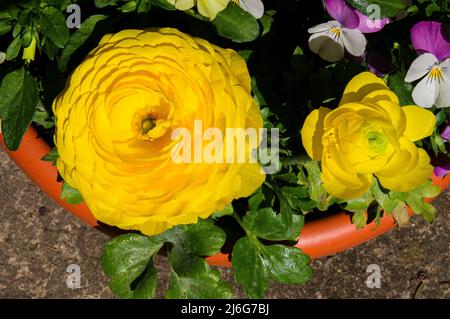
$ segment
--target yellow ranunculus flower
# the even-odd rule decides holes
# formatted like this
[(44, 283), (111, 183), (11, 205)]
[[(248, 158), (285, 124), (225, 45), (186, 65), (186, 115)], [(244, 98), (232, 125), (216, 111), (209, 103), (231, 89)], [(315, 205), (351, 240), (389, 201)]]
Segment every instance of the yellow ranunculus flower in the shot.
[(347, 86), (339, 106), (334, 110), (322, 107), (314, 111), (307, 117), (301, 132), (303, 144), (309, 156), (315, 160), (322, 160), (322, 179), (325, 190), (335, 197), (347, 200), (359, 197), (369, 190), (372, 184), (374, 175), (378, 178), (382, 186), (392, 191), (407, 192), (427, 181), (434, 169), (430, 164), (430, 158), (424, 150), (416, 147), (414, 142), (432, 135), (436, 121), (434, 113), (414, 105), (400, 107), (398, 98), (385, 84), (382, 80), (371, 73), (365, 72), (353, 78)]
[(172, 132), (177, 128), (192, 129), (194, 121), (201, 120), (204, 128), (217, 128), (224, 131), (228, 128), (261, 128), (263, 124), (259, 108), (252, 99), (249, 74), (244, 60), (233, 50), (219, 48), (202, 39), (194, 38), (170, 28), (143, 31), (139, 30), (125, 30), (113, 35), (106, 35), (71, 76), (64, 91), (55, 99), (53, 107), (56, 117), (56, 130), (55, 141), (60, 157), (56, 165), (66, 182), (80, 191), (87, 205), (98, 220), (121, 228), (138, 230), (147, 235), (158, 234), (175, 225), (194, 223), (200, 218), (206, 218), (216, 211), (221, 210), (234, 199), (251, 195), (263, 182), (265, 178), (258, 163), (177, 163), (172, 160), (171, 153), (178, 140), (172, 140)]
[(231, 0), (167, 0), (168, 2), (176, 7), (176, 9), (184, 11), (193, 8), (195, 4), (197, 4), (198, 12), (203, 16), (210, 18), (210, 20), (214, 20), (219, 12), (223, 11), (228, 5)]

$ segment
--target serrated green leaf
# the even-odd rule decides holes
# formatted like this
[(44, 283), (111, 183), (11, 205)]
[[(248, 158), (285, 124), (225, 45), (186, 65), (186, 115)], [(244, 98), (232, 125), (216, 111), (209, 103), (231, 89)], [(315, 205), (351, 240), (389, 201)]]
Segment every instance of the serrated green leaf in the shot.
[(257, 20), (250, 14), (241, 9), (237, 4), (230, 3), (226, 9), (219, 13), (212, 23), (216, 28), (218, 34), (235, 42), (241, 43), (244, 42), (250, 42), (254, 40), (259, 36), (260, 28)]
[(357, 210), (353, 212), (352, 218), (352, 222), (356, 227), (357, 229), (361, 229), (365, 227), (367, 223), (367, 214), (365, 210)]
[(203, 271), (199, 270), (196, 272), (195, 276), (180, 276), (172, 269), (169, 283), (169, 287), (164, 298), (171, 299), (228, 299), (232, 298), (233, 292), (232, 288), (225, 282), (221, 280), (220, 272), (209, 267), (204, 260), (198, 260), (198, 263), (203, 263), (205, 266)]
[(108, 17), (104, 15), (94, 15), (91, 16), (81, 23), (80, 28), (75, 31), (71, 36), (69, 40), (63, 49), (60, 57), (58, 61), (58, 66), (61, 71), (65, 72), (67, 68), (67, 65), (73, 53), (89, 38), (98, 22), (103, 20)]
[(309, 265), (310, 259), (307, 255), (303, 254), (298, 248), (284, 245), (271, 245), (269, 246), (264, 246), (262, 250), (263, 255), (267, 263), (268, 268), (273, 279), (280, 283), (291, 284), (303, 284), (310, 280), (312, 276), (312, 271)]
[(405, 2), (402, 0), (347, 0), (349, 4), (350, 4), (364, 14), (370, 16), (374, 14), (374, 5), (378, 6), (380, 9), (381, 18), (388, 17), (393, 17), (397, 15), (400, 11), (406, 8)]
[(61, 197), (62, 199), (66, 199), (67, 202), (71, 204), (79, 204), (83, 202), (83, 199), (80, 192), (76, 189), (69, 185), (68, 183), (64, 182), (62, 188)]
[[(313, 201), (317, 202), (317, 208), (322, 211), (327, 210), (329, 204), (327, 200), (328, 195), (325, 189), (324, 189), (321, 177), (321, 172), (320, 167), (318, 161), (307, 161), (303, 163), (303, 165), (307, 172), (307, 178), (309, 190), (309, 196)], [(302, 169), (301, 171), (302, 175), (303, 173)]]
[(69, 31), (66, 22), (65, 18), (61, 11), (51, 6), (47, 6), (40, 9), (39, 13), (40, 21), (41, 26), (45, 35), (59, 48), (63, 48), (69, 39)]
[(248, 213), (244, 219), (244, 224), (251, 215), (256, 215), (251, 217), (253, 219), (252, 224), (252, 229), (259, 238), (276, 241), (291, 240), (295, 240), (299, 237), (301, 228), (303, 227), (304, 217), (299, 215), (292, 215), (292, 220), (290, 224), (285, 223), (281, 215), (276, 213), (272, 208), (264, 208), (257, 211)]
[(263, 297), (269, 285), (269, 275), (267, 270), (263, 263), (258, 246), (247, 237), (243, 237), (236, 242), (232, 252), (232, 263), (236, 282), (242, 285), (246, 294), (251, 298), (259, 299)]
[(156, 271), (153, 266), (151, 259), (159, 250), (164, 243), (157, 237), (149, 237), (137, 234), (126, 234), (117, 237), (108, 242), (105, 246), (101, 260), (102, 267), (105, 273), (110, 279), (109, 285), (114, 294), (122, 298), (153, 298), (156, 286)]
[(347, 202), (345, 209), (349, 211), (366, 210), (367, 210), (370, 205), (373, 201), (374, 199), (370, 190), (369, 192), (367, 192), (362, 196), (358, 198), (349, 200)]
[(0, 88), (0, 117), (2, 120), (1, 126), (6, 146), (11, 150), (17, 150), (24, 134), (32, 120), (36, 107), (38, 99), (38, 85), (35, 79), (23, 67), (10, 73), (3, 78)]

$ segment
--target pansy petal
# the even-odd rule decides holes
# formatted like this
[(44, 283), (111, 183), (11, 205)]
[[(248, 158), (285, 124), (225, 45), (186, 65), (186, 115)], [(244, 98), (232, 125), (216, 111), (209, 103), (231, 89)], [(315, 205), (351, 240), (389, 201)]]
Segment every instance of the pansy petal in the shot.
[(429, 136), (433, 133), (435, 126), (436, 122), (436, 118), (434, 114), (430, 111), (414, 105), (401, 107), (406, 117), (406, 128), (403, 135), (412, 141), (417, 141)]
[(329, 22), (319, 24), (308, 29), (308, 33), (314, 33), (325, 32), (336, 27), (339, 27), (340, 25), (337, 21), (331, 20), (333, 21), (327, 21)]
[(437, 99), (439, 92), (439, 83), (428, 75), (420, 81), (413, 90), (412, 95), (414, 101), (416, 105), (426, 108), (431, 108), (435, 103)]
[(344, 27), (352, 29), (357, 28), (359, 24), (359, 20), (358, 16), (353, 8), (344, 0), (325, 0), (325, 4), (327, 11), (330, 15), (332, 17), (336, 20), (340, 22)]
[(301, 132), (301, 136), (303, 145), (307, 153), (312, 159), (317, 160), (321, 160), (322, 156), (322, 138), (324, 131), (323, 126), (323, 122), (325, 117), (331, 110), (325, 107), (321, 107), (313, 111), (308, 115), (303, 125)]
[(434, 21), (423, 21), (414, 25), (411, 30), (411, 39), (413, 46), (417, 51), (421, 53), (426, 52), (434, 54), (440, 61), (450, 57), (450, 40), (445, 34), (442, 23)]
[(450, 141), (450, 120), (447, 125), (443, 130), (441, 133), (441, 136), (444, 140), (449, 141)]
[(440, 67), (442, 71), (442, 78), (439, 82), (439, 95), (435, 104), (436, 104), (437, 107), (450, 107), (450, 57), (440, 64)]
[(352, 55), (358, 57), (364, 55), (367, 42), (365, 36), (357, 29), (351, 29), (343, 28), (342, 30), (342, 34), (343, 42), (345, 49)]
[(361, 100), (368, 95), (372, 92), (378, 90), (388, 90), (388, 88), (382, 79), (370, 72), (362, 72), (353, 78), (347, 85), (344, 91), (344, 93), (339, 105), (342, 105), (347, 103), (363, 101)]
[(380, 19), (374, 19), (376, 20), (369, 19), (369, 17), (365, 15), (361, 12), (355, 9), (355, 13), (358, 15), (359, 19), (359, 25), (357, 28), (363, 33), (372, 33), (377, 32), (383, 29), (385, 25), (389, 23), (389, 19), (388, 18)]
[(242, 8), (246, 11), (248, 12), (256, 18), (259, 19), (264, 15), (264, 6), (261, 0), (240, 0), (239, 3)]
[(323, 33), (318, 33), (311, 35), (308, 42), (310, 47), (311, 51), (317, 54), (323, 59), (330, 62), (336, 62), (340, 60), (344, 57), (344, 47), (342, 43), (336, 41), (330, 36)]
[(407, 73), (404, 81), (409, 83), (419, 79), (426, 75), (429, 71), (431, 67), (438, 63), (437, 59), (433, 54), (429, 53), (425, 53), (416, 58), (412, 63)]

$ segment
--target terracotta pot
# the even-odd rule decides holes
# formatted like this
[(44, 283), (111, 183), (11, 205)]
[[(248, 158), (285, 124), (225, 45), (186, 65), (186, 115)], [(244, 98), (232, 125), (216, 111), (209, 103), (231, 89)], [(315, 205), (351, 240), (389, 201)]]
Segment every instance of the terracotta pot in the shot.
[[(392, 229), (395, 225), (392, 215), (382, 217), (379, 227), (373, 222), (358, 231), (351, 222), (350, 217), (344, 211), (318, 220), (306, 223), (296, 246), (301, 249), (312, 258), (317, 258), (337, 253), (368, 241)], [(49, 152), (50, 148), (31, 126), (26, 133), (18, 150), (13, 152), (6, 149), (3, 142), (3, 137), (0, 133), (0, 143), (9, 155), (27, 176), (56, 202), (76, 216), (94, 227), (98, 226), (97, 221), (85, 204), (72, 205), (60, 198), (62, 183), (57, 181), (57, 169), (50, 163), (40, 159)], [(207, 259), (211, 265), (230, 266), (229, 256), (224, 254), (218, 254)], [(445, 177), (439, 178), (433, 175), (433, 183), (440, 186), (442, 191), (450, 185), (450, 174)]]

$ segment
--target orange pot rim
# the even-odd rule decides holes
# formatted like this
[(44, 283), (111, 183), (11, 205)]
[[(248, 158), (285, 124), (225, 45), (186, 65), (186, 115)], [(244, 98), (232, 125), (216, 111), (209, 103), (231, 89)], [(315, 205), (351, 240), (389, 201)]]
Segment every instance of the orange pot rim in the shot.
[[(387, 232), (395, 226), (395, 222), (391, 214), (383, 216), (379, 226), (373, 221), (360, 230), (356, 229), (347, 213), (343, 211), (318, 220), (307, 222), (304, 226), (296, 246), (313, 259), (335, 254), (366, 242)], [(58, 171), (50, 162), (40, 160), (50, 151), (50, 147), (38, 134), (34, 128), (30, 126), (26, 132), (17, 151), (10, 151), (5, 147), (1, 133), (0, 136), (0, 144), (23, 172), (43, 191), (58, 204), (91, 226), (98, 227), (98, 222), (84, 203), (75, 205), (71, 204), (60, 198), (62, 183), (57, 181)], [(229, 256), (225, 254), (217, 254), (206, 259), (212, 265), (230, 267)], [(444, 177), (437, 177), (433, 175), (433, 184), (440, 186), (442, 192), (450, 185), (450, 173)]]

